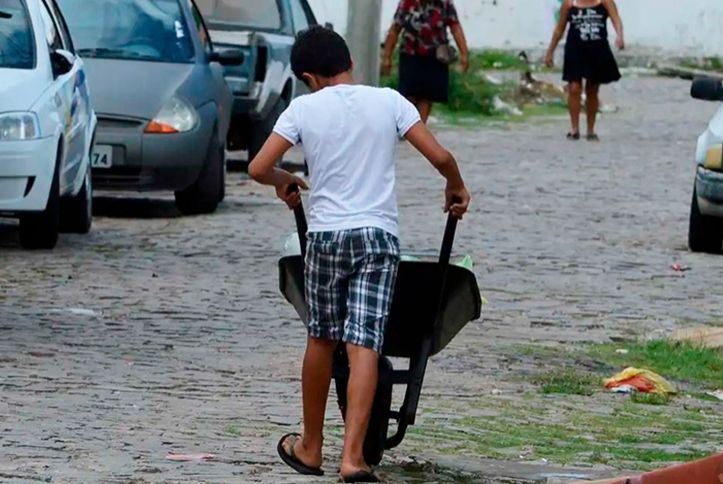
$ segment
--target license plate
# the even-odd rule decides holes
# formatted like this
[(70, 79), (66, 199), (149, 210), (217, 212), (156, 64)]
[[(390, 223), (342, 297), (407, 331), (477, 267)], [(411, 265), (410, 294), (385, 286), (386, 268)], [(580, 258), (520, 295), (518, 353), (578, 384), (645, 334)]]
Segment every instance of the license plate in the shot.
[(113, 151), (112, 146), (106, 145), (95, 145), (92, 155), (92, 168), (111, 168), (113, 164)]

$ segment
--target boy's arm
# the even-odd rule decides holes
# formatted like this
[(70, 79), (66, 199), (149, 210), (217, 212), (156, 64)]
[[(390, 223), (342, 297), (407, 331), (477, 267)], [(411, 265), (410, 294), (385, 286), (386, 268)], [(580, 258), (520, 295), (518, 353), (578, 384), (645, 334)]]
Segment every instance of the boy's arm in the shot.
[(405, 137), (440, 173), (447, 181), (445, 193), (445, 211), (449, 211), (458, 218), (461, 219), (468, 209), (471, 200), (471, 196), (466, 188), (455, 159), (452, 154), (440, 145), (424, 123), (418, 122), (406, 132)]
[(262, 184), (276, 187), (277, 196), (287, 204), (291, 208), (296, 207), (301, 201), (300, 193), (298, 191), (289, 193), (289, 189), (292, 185), (296, 185), (300, 188), (304, 189), (308, 189), (304, 180), (284, 170), (277, 168), (276, 164), (293, 145), (283, 137), (273, 132), (257, 155), (250, 164), (248, 172), (252, 179)]

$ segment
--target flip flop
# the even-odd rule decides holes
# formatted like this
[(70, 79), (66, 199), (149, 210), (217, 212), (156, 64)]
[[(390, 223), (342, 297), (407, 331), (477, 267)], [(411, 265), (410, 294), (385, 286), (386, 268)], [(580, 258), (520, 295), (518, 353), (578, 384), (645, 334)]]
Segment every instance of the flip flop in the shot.
[(568, 140), (575, 141), (580, 140), (580, 133), (575, 133), (569, 132), (566, 136)]
[(342, 476), (341, 477), (339, 482), (348, 483), (376, 483), (381, 482), (379, 478), (371, 471), (366, 471), (362, 470), (355, 473), (351, 475), (346, 477)]
[(593, 133), (594, 134), (588, 134), (585, 138), (589, 141), (595, 142), (599, 142), (600, 140), (599, 136), (598, 135)]
[[(323, 476), (324, 472), (320, 467), (316, 468), (311, 467), (303, 463), (294, 453), (294, 446), (302, 436), (297, 433), (289, 433), (281, 438), (277, 446), (277, 451), (281, 459), (290, 467), (300, 474), (305, 475)], [(292, 438), (293, 438), (289, 451), (287, 452), (283, 445), (286, 440)]]

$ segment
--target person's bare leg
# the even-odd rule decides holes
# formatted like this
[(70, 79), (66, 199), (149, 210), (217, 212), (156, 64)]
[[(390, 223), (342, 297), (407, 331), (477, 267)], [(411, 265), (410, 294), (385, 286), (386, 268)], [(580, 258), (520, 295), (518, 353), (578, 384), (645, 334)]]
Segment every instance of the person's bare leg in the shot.
[(344, 444), (341, 467), (340, 471), (342, 476), (349, 476), (359, 471), (370, 469), (363, 457), (363, 447), (377, 386), (378, 374), (378, 360), (379, 356), (375, 351), (362, 347), (348, 344), (346, 345), (350, 366), (350, 376), (348, 384)]
[(595, 135), (596, 131), (595, 130), (597, 116), (599, 108), (599, 92), (600, 84), (594, 83), (587, 81), (586, 86), (586, 91), (587, 101), (586, 105), (587, 123), (587, 132), (588, 136)]
[(571, 124), (571, 134), (580, 134), (580, 118), (581, 108), (582, 86), (582, 81), (574, 81), (569, 83), (568, 96), (568, 102)]
[(432, 111), (432, 107), (433, 103), (429, 101), (425, 100), (417, 100), (416, 106), (420, 114), (421, 120), (422, 118), (423, 123), (427, 124), (427, 123)]
[[(312, 467), (320, 467), (322, 462), (323, 426), (332, 373), (332, 365), (334, 352), (338, 344), (337, 341), (326, 340), (309, 337), (303, 363), (302, 376), (302, 392), (304, 425), (303, 436), (295, 445), (294, 453), (305, 465)], [(289, 451), (289, 443), (285, 441), (284, 446)]]

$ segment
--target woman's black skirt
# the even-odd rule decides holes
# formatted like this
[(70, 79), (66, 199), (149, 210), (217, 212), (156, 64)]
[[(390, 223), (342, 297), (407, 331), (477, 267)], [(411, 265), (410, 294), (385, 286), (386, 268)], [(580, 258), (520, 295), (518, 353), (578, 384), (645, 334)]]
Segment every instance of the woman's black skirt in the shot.
[(424, 56), (401, 54), (399, 69), (399, 92), (404, 96), (433, 102), (448, 103), (449, 79), (449, 66), (439, 61), (433, 56)]

